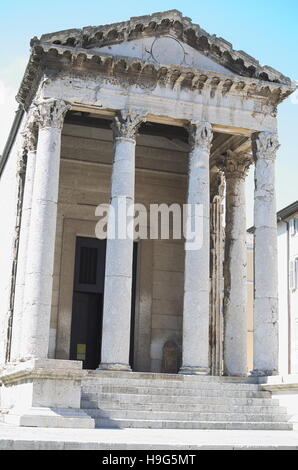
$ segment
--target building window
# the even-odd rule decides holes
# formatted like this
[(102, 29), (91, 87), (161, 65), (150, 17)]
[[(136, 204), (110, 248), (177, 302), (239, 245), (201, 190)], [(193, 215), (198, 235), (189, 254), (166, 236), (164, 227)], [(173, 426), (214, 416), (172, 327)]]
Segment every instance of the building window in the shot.
[(292, 261), (290, 261), (289, 278), (290, 276), (289, 282), (289, 286), (292, 291), (296, 290), (298, 287), (298, 257), (297, 257)]
[(289, 221), (289, 225), (290, 235), (293, 236), (297, 234), (298, 232), (298, 218), (296, 217)]

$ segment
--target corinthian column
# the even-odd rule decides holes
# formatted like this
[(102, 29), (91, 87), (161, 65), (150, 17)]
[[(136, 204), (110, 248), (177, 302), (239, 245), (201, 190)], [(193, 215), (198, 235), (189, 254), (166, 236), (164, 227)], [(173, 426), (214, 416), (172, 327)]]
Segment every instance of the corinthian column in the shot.
[[(209, 374), (209, 260), (210, 230), (209, 226), (210, 210), (209, 165), (210, 151), (213, 134), (211, 124), (206, 122), (200, 122), (191, 125), (189, 129), (191, 150), (189, 157), (188, 204), (190, 209), (186, 221), (189, 226), (201, 224), (202, 242), (198, 248), (190, 250), (191, 244), (186, 243), (185, 248), (184, 298), (183, 317), (183, 342), (182, 365), (179, 373), (190, 374)], [(196, 207), (202, 209), (198, 215), (193, 215)]]
[(246, 212), (245, 189), (245, 179), (249, 167), (252, 162), (252, 157), (244, 153), (235, 153), (228, 150), (226, 158), (223, 161), (222, 168), (225, 174), (226, 182), (226, 213), (225, 246), (224, 279), (224, 374), (229, 375), (242, 376), (247, 375), (247, 324), (246, 301), (246, 266), (247, 262), (246, 243)]
[(145, 119), (144, 113), (130, 110), (119, 112), (115, 118), (113, 128), (114, 135), (113, 166), (111, 188), (111, 205), (117, 220), (115, 238), (112, 237), (113, 227), (113, 217), (109, 213), (106, 261), (103, 318), (101, 363), (98, 368), (112, 370), (130, 370), (129, 360), (130, 340), (131, 304), (132, 282), (133, 240), (133, 230), (127, 231), (129, 224), (132, 230), (131, 217), (127, 215), (134, 203), (135, 171), (135, 157), (136, 135), (139, 126)]
[(35, 172), (32, 199), (32, 205), (29, 238), (27, 253), (25, 288), (24, 292), (21, 353), (23, 359), (34, 358), (47, 358), (48, 348), (52, 291), (54, 255), (59, 178), (61, 133), (65, 114), (70, 107), (60, 100), (50, 99), (37, 103), (37, 116), (39, 128)]
[(255, 164), (254, 222), (254, 273), (255, 277), (254, 300), (254, 364), (253, 375), (274, 375), (278, 373), (278, 287), (277, 262), (277, 230), (275, 188), (275, 164), (276, 152), (279, 146), (276, 133), (261, 132), (253, 137), (253, 145)]
[(25, 278), (26, 264), (28, 249), (28, 242), (30, 226), (33, 187), (34, 179), (36, 156), (36, 152), (38, 129), (36, 118), (36, 111), (33, 106), (29, 112), (25, 130), (23, 134), (23, 148), (27, 155), (24, 192), (23, 197), (20, 235), (15, 291), (12, 335), (11, 354), (10, 358), (12, 361), (18, 359), (22, 328), (23, 306), (23, 299), (25, 283)]

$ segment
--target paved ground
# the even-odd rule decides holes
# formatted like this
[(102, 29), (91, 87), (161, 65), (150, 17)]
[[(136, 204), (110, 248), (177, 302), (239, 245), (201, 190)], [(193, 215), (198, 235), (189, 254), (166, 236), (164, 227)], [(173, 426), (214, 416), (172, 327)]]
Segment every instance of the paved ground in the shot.
[(298, 449), (298, 431), (249, 431), (179, 430), (121, 429), (97, 429), (93, 430), (75, 429), (29, 428), (18, 428), (6, 425), (0, 423), (0, 450), (15, 450), (29, 449), (40, 450), (44, 449), (51, 450), (89, 449), (106, 450), (170, 449), (181, 450), (228, 449)]

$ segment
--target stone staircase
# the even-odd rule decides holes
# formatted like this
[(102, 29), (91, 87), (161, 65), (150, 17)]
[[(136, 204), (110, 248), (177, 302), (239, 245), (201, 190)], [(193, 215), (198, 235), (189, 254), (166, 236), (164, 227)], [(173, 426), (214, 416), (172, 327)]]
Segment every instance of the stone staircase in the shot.
[(237, 379), (229, 377), (194, 376), (165, 374), (89, 371), (82, 385), (82, 399), (81, 406), (91, 417), (95, 419), (96, 427), (131, 428), (203, 429), (266, 430), (292, 430), (292, 424), (288, 423), (288, 418), (285, 408), (280, 407), (278, 401), (271, 398), (270, 392), (261, 391), (259, 385), (255, 383), (253, 378)]

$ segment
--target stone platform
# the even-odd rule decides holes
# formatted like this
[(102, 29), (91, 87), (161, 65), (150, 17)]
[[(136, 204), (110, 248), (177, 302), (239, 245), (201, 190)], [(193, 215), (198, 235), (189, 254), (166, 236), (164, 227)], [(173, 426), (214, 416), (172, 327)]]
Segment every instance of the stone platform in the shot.
[(81, 407), (95, 422), (95, 426), (99, 428), (141, 428), (162, 429), (267, 430), (292, 430), (293, 426), (289, 421), (286, 408), (279, 406), (279, 401), (271, 398), (271, 392), (262, 390), (262, 386), (257, 383), (258, 378), (248, 377), (244, 378), (138, 373), (103, 371), (89, 371), (82, 380), (82, 392)]
[(257, 450), (282, 450), (286, 449), (293, 450), (298, 450), (298, 431), (266, 431), (200, 430), (146, 429), (64, 429), (17, 427), (0, 424), (0, 450), (164, 450), (236, 450), (240, 449)]

